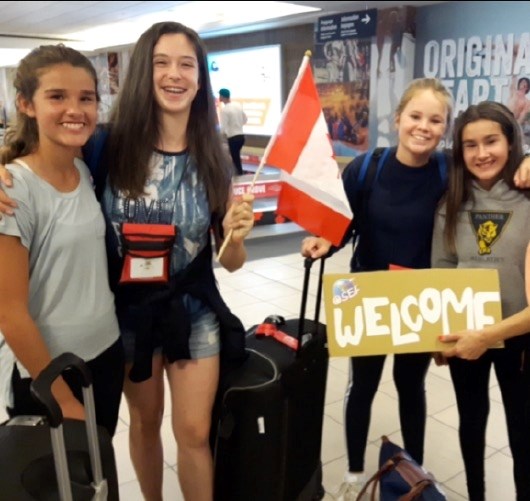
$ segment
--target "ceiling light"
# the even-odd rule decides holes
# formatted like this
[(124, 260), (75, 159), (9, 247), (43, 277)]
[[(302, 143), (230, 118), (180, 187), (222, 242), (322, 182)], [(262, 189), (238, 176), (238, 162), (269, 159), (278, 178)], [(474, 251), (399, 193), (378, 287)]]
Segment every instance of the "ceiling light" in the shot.
[(140, 35), (154, 23), (164, 21), (178, 21), (192, 28), (201, 34), (213, 30), (265, 21), (270, 19), (316, 11), (321, 9), (284, 2), (264, 1), (243, 2), (229, 1), (222, 2), (205, 1), (194, 1), (161, 12), (137, 17), (124, 22), (103, 25), (98, 27), (78, 32), (66, 34), (64, 38), (78, 40), (76, 46), (79, 50), (92, 51), (102, 48), (113, 47), (132, 44), (136, 42)]

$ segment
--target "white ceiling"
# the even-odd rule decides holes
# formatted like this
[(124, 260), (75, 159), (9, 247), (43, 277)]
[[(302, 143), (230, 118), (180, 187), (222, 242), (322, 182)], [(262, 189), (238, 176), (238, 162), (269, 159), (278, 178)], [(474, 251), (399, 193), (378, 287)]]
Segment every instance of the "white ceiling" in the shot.
[[(205, 38), (312, 22), (324, 15), (375, 8), (384, 8), (396, 5), (409, 5), (420, 6), (441, 2), (421, 1), (352, 1), (297, 1), (288, 3), (320, 8), (321, 10), (311, 13), (290, 15), (277, 19), (278, 7), (273, 2), (241, 1), (237, 2), (239, 16), (247, 5), (255, 12), (259, 4), (265, 4), (267, 12), (264, 20), (259, 21), (253, 20), (233, 19), (220, 10), (232, 7), (235, 2), (138, 1), (0, 1), (0, 49), (7, 48), (29, 49), (44, 43), (57, 43), (64, 40), (75, 48), (75, 42), (83, 39), (83, 34), (76, 33), (96, 27), (104, 28), (99, 34), (89, 35), (88, 42), (93, 43), (109, 35), (121, 31), (113, 23), (125, 23), (125, 31), (132, 32), (135, 28), (131, 23), (142, 20), (148, 23), (136, 34), (135, 38), (151, 24), (160, 20), (172, 20), (184, 22), (195, 29)], [(172, 12), (176, 8), (188, 8), (195, 4), (199, 4), (201, 11), (184, 20), (184, 13)], [(105, 48), (124, 44), (117, 38), (115, 43), (106, 43)], [(84, 47), (77, 46), (81, 51)]]

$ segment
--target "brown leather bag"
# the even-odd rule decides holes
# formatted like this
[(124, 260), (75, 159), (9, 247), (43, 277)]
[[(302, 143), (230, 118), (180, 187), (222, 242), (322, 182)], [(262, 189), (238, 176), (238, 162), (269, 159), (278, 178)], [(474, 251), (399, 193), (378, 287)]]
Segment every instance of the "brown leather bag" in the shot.
[(378, 488), (380, 492), (380, 501), (410, 501), (414, 500), (429, 501), (445, 501), (446, 497), (433, 475), (416, 462), (405, 450), (390, 441), (387, 436), (383, 436), (379, 460), (380, 468), (366, 483), (357, 497), (357, 501), (365, 500), (365, 495), (370, 495), (370, 500), (375, 501)]

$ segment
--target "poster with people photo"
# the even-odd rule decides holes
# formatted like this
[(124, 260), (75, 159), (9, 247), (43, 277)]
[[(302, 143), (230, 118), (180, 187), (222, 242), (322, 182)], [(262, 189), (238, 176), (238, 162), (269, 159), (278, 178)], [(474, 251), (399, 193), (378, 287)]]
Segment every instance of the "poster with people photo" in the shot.
[(530, 74), (523, 76), (513, 75), (512, 78), (509, 94), (505, 104), (513, 113), (522, 130), (526, 151), (530, 150)]
[(98, 116), (99, 123), (106, 123), (109, 119), (111, 109), (119, 91), (120, 82), (124, 79), (127, 69), (130, 57), (131, 49), (124, 49), (123, 51), (117, 52), (103, 52), (89, 58), (96, 70), (98, 77), (98, 90), (100, 97)]
[[(7, 87), (6, 68), (0, 68), (0, 129), (4, 129), (0, 133), (3, 138), (3, 131), (7, 128), (8, 118), (8, 98)], [(0, 141), (0, 145), (2, 144)]]
[(0, 147), (3, 143), (3, 136), (8, 126), (13, 120), (16, 115), (16, 106), (15, 108), (16, 92), (13, 83), (15, 78), (17, 67), (5, 67), (0, 69), (0, 98), (1, 102), (0, 111), (0, 123), (3, 125), (2, 130), (2, 137), (0, 141)]
[(397, 142), (396, 128), (394, 122), (396, 108), (403, 93), (413, 77), (414, 67), (414, 56), (416, 47), (415, 32), (415, 23), (416, 9), (408, 6), (401, 6), (379, 10), (375, 41), (372, 45), (372, 51), (374, 64), (371, 77), (373, 98), (370, 107), (372, 119), (370, 126), (370, 133), (374, 139), (372, 146), (390, 146)]
[(336, 156), (352, 157), (368, 149), (369, 143), (368, 127), (370, 90), (371, 40), (374, 36), (377, 23), (377, 9), (323, 17), (318, 20), (315, 35), (315, 53), (313, 59), (313, 71), (329, 133)]
[(530, 34), (527, 21), (530, 10), (528, 2), (510, 2), (510, 9), (499, 9), (497, 4), (485, 2), (479, 8), (468, 2), (448, 2), (418, 11), (418, 52), (416, 60), (415, 75), (441, 79), (445, 86), (453, 93), (455, 117), (472, 105), (487, 100), (491, 100), (503, 103), (513, 112), (523, 132), (526, 151), (530, 150)]
[(395, 129), (393, 125), (393, 117), (399, 97), (412, 78), (415, 46), (414, 9), (406, 6), (388, 9), (372, 9), (319, 18), (315, 33), (315, 52), (313, 60), (313, 72), (336, 156), (354, 157), (377, 145), (386, 146), (395, 142)]

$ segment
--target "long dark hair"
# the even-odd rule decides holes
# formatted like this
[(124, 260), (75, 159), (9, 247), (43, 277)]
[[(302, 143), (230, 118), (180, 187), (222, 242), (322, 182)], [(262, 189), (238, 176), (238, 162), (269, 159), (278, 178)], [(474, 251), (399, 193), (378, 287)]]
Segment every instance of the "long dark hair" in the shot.
[(464, 203), (472, 198), (471, 184), (473, 177), (467, 168), (464, 159), (462, 136), (465, 126), (479, 120), (488, 120), (498, 123), (509, 145), (509, 155), (501, 174), (502, 178), (511, 189), (517, 189), (513, 179), (516, 171), (523, 157), (522, 136), (520, 127), (512, 112), (503, 104), (492, 101), (484, 101), (475, 105), (471, 105), (456, 119), (453, 137), (453, 158), (452, 167), (449, 171), (448, 182), (448, 190), (444, 199), (446, 209), (444, 235), (445, 243), (450, 252), (456, 253), (456, 246), (455, 242), (458, 213)]
[(93, 66), (88, 58), (76, 50), (66, 46), (59, 44), (41, 46), (34, 49), (21, 60), (17, 68), (14, 83), (17, 99), (17, 112), (15, 125), (7, 129), (3, 147), (0, 150), (0, 162), (5, 165), (14, 159), (32, 153), (37, 147), (39, 143), (38, 127), (35, 118), (21, 112), (18, 108), (18, 100), (23, 99), (31, 103), (35, 93), (39, 87), (41, 74), (50, 67), (62, 64), (67, 64), (73, 67), (85, 69), (92, 78), (97, 92), (97, 75)]
[(199, 67), (199, 89), (192, 103), (186, 134), (189, 153), (196, 163), (200, 179), (204, 182), (207, 190), (210, 208), (212, 212), (224, 213), (229, 194), (232, 168), (227, 155), (223, 152), (217, 126), (216, 108), (207, 67), (206, 50), (202, 41), (195, 31), (177, 22), (163, 22), (155, 24), (142, 34), (135, 46), (129, 64), (127, 76), (111, 115), (110, 133), (108, 150), (110, 182), (113, 188), (122, 190), (133, 198), (142, 195), (149, 172), (149, 162), (160, 131), (157, 119), (158, 107), (154, 97), (153, 74), (153, 51), (161, 36), (168, 34), (184, 34), (194, 47)]

